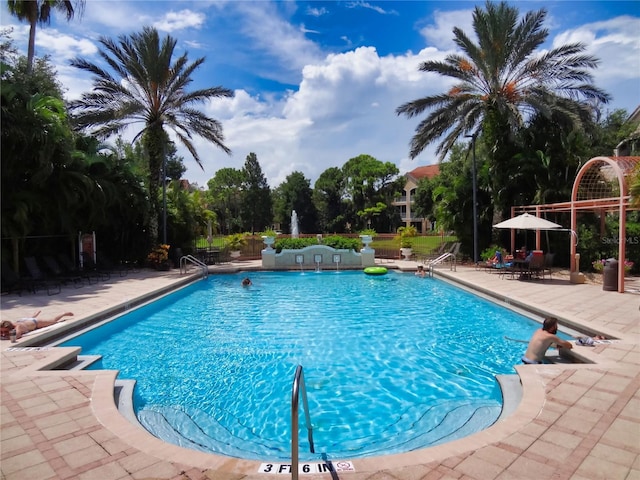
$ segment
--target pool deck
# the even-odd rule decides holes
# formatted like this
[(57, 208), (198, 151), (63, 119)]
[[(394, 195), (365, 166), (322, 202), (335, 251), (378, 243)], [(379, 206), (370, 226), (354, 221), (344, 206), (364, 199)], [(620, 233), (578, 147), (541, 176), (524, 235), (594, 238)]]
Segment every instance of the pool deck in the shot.
[[(557, 316), (563, 322), (591, 333), (600, 333), (617, 340), (592, 347), (574, 346), (574, 353), (595, 363), (568, 363), (515, 367), (522, 384), (522, 399), (515, 411), (488, 429), (465, 438), (442, 445), (404, 454), (351, 460), (355, 471), (300, 475), (301, 479), (392, 480), (586, 479), (640, 479), (640, 278), (635, 277), (626, 282), (627, 293), (605, 292), (600, 284), (571, 284), (565, 276), (543, 281), (521, 281), (459, 265), (455, 272), (440, 268), (437, 274), (480, 289), (507, 305)], [(0, 423), (0, 471), (2, 480), (33, 479), (118, 480), (122, 479), (225, 480), (286, 478), (290, 476), (259, 473), (260, 463), (189, 451), (163, 442), (127, 421), (117, 410), (113, 398), (115, 371), (44, 370), (46, 365), (76, 357), (77, 350), (28, 347), (40, 338), (102, 316), (104, 311), (117, 312), (135, 306), (136, 300), (184, 281), (177, 270), (158, 272), (146, 270), (80, 288), (64, 287), (60, 294), (49, 296), (45, 293), (1, 296), (2, 320), (28, 316), (41, 308), (46, 316), (71, 310), (76, 315), (64, 323), (29, 335), (14, 344), (2, 340)], [(210, 268), (214, 271), (259, 268), (259, 262), (240, 262)], [(383, 266), (412, 270), (416, 262), (382, 262)], [(438, 299), (424, 298), (424, 309)]]

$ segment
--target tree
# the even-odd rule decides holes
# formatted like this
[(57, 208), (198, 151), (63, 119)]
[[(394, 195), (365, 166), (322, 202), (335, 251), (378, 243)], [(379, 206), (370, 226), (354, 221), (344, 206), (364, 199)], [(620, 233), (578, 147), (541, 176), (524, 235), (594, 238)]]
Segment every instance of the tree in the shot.
[(344, 189), (344, 178), (341, 169), (336, 167), (331, 167), (320, 174), (314, 186), (313, 199), (318, 215), (320, 231), (327, 233), (332, 232), (344, 231), (345, 224), (344, 203), (343, 199)]
[(166, 178), (172, 180), (180, 180), (185, 172), (186, 168), (183, 162), (183, 157), (177, 155), (177, 149), (174, 142), (170, 142), (167, 144), (166, 157)]
[(52, 10), (60, 11), (66, 15), (67, 20), (72, 20), (76, 10), (80, 10), (84, 8), (84, 0), (77, 0), (75, 3), (75, 10), (73, 3), (67, 0), (7, 0), (9, 12), (20, 20), (28, 22), (30, 26), (28, 46), (27, 65), (27, 71), (29, 74), (32, 70), (35, 54), (35, 42), (36, 28), (38, 24), (49, 24)]
[[(472, 182), (471, 177), (472, 161), (469, 150), (462, 144), (455, 144), (447, 161), (441, 163), (439, 175), (430, 180), (427, 185), (421, 183), (417, 189), (424, 195), (430, 190), (432, 191), (430, 203), (420, 196), (417, 197), (421, 209), (428, 212), (429, 204), (432, 203), (437, 225), (446, 230), (451, 230), (462, 243), (462, 250), (471, 256), (473, 247), (473, 221)], [(493, 209), (489, 199), (489, 190), (490, 179), (488, 165), (486, 159), (487, 155), (482, 148), (477, 153), (477, 198), (479, 207), (477, 211), (478, 241), (480, 251), (490, 244), (492, 236)]]
[(390, 162), (382, 162), (369, 155), (360, 155), (347, 161), (342, 168), (345, 184), (346, 197), (351, 200), (351, 209), (348, 215), (348, 221), (352, 223), (357, 230), (361, 230), (369, 226), (363, 216), (358, 216), (357, 212), (364, 211), (368, 208), (374, 207), (380, 202), (385, 203), (388, 207), (387, 211), (375, 217), (371, 227), (380, 232), (387, 231), (396, 226), (394, 215), (398, 213), (391, 204), (393, 200), (399, 193), (404, 179), (398, 176), (399, 171), (396, 165)]
[(285, 230), (291, 231), (291, 215), (293, 210), (295, 210), (299, 221), (299, 228), (301, 233), (312, 233), (318, 231), (317, 220), (317, 212), (314, 204), (312, 200), (313, 196), (313, 192), (310, 186), (310, 181), (306, 179), (303, 172), (295, 171), (286, 177), (285, 181), (278, 187), (278, 206), (277, 217), (283, 219), (282, 223)]
[(246, 158), (245, 164), (242, 171), (243, 177), (243, 192), (241, 206), (241, 216), (244, 229), (253, 233), (264, 230), (271, 225), (273, 216), (272, 209), (272, 202), (268, 183), (263, 173), (255, 153), (250, 153)]
[(634, 173), (629, 178), (629, 192), (631, 196), (631, 205), (636, 208), (640, 208), (640, 162), (636, 167)]
[(484, 141), (491, 153), (494, 201), (502, 211), (510, 206), (511, 201), (504, 186), (509, 185), (513, 155), (517, 153), (514, 134), (525, 125), (531, 114), (540, 114), (549, 120), (553, 114), (563, 116), (579, 126), (590, 121), (593, 109), (585, 102), (579, 102), (580, 98), (606, 103), (610, 97), (592, 84), (592, 77), (588, 70), (597, 67), (597, 58), (584, 54), (585, 46), (580, 43), (567, 44), (536, 55), (536, 49), (542, 45), (548, 36), (548, 30), (543, 28), (547, 10), (529, 12), (518, 22), (519, 10), (503, 2), (496, 4), (487, 1), (484, 10), (476, 6), (473, 15), (473, 26), (479, 43), (474, 43), (460, 28), (453, 28), (454, 40), (463, 54), (451, 54), (443, 61), (428, 61), (421, 64), (419, 70), (452, 78), (458, 82), (447, 92), (425, 97), (403, 104), (396, 111), (412, 118), (429, 110), (428, 116), (420, 122), (411, 141), (410, 156), (415, 159), (431, 142), (440, 141), (436, 150), (442, 160), (457, 140), (466, 135), (484, 133), (477, 139)]
[(243, 171), (227, 167), (219, 170), (215, 173), (214, 177), (207, 182), (208, 188), (208, 194), (210, 205), (210, 209), (215, 212), (220, 226), (220, 230), (227, 234), (241, 231), (241, 225), (240, 220), (242, 193), (244, 178)]
[(119, 133), (130, 125), (143, 124), (134, 140), (141, 137), (148, 155), (149, 167), (149, 188), (155, 214), (151, 217), (150, 231), (152, 237), (157, 238), (159, 205), (157, 201), (163, 163), (167, 150), (168, 137), (165, 128), (169, 128), (202, 168), (201, 160), (192, 142), (193, 135), (198, 135), (228, 153), (220, 122), (205, 115), (193, 106), (220, 97), (233, 97), (232, 91), (219, 86), (191, 91), (186, 90), (193, 81), (192, 74), (204, 61), (203, 56), (190, 64), (186, 52), (173, 61), (177, 40), (168, 35), (161, 40), (156, 28), (144, 27), (142, 32), (119, 37), (117, 42), (105, 37), (99, 38), (103, 48), (99, 54), (114, 72), (109, 72), (98, 65), (77, 57), (70, 64), (94, 75), (93, 91), (82, 95), (81, 99), (70, 103), (70, 109), (76, 116), (75, 121), (80, 128), (90, 129), (101, 139)]
[(9, 66), (2, 74), (2, 128), (1, 132), (2, 166), (2, 237), (23, 237), (33, 232), (38, 228), (42, 231), (62, 231), (55, 226), (60, 222), (66, 221), (69, 210), (64, 206), (59, 210), (53, 207), (61, 203), (69, 192), (58, 192), (65, 186), (50, 181), (58, 169), (73, 171), (69, 167), (73, 145), (72, 136), (60, 90), (55, 80), (55, 73), (46, 60), (38, 61), (30, 82), (25, 82), (26, 62), (19, 59), (15, 67)]

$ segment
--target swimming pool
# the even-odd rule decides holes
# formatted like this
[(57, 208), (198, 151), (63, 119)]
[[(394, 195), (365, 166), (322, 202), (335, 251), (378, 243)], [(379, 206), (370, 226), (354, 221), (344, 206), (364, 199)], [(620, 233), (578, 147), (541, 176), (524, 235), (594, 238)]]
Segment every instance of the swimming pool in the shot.
[(137, 379), (134, 402), (139, 421), (158, 437), (186, 447), (249, 459), (290, 459), (290, 408), (291, 386), (296, 366), (303, 364), (317, 454), (304, 453), (306, 435), (301, 435), (301, 459), (352, 458), (408, 451), (453, 440), (490, 426), (501, 412), (501, 395), (494, 375), (514, 372), (513, 365), (519, 363), (525, 346), (504, 337), (527, 339), (540, 324), (437, 280), (395, 273), (373, 278), (359, 272), (258, 272), (252, 273), (253, 287), (240, 287), (241, 275), (219, 275), (192, 285), (62, 344), (82, 346), (83, 353), (104, 355), (95, 368), (119, 369), (121, 378)]

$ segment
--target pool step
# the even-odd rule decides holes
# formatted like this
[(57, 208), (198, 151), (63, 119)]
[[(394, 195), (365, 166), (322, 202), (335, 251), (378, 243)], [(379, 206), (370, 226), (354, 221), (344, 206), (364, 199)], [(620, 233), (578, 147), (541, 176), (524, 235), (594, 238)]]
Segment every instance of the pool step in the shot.
[[(310, 460), (319, 458), (324, 453), (330, 458), (351, 458), (401, 452), (435, 445), (460, 438), (484, 429), (493, 424), (500, 414), (501, 407), (494, 402), (476, 402), (472, 404), (463, 400), (442, 402), (425, 411), (424, 406), (415, 407), (415, 412), (408, 411), (396, 422), (382, 432), (372, 432), (363, 427), (359, 437), (337, 444), (330, 439), (347, 437), (341, 430), (345, 429), (353, 431), (354, 425), (320, 427), (314, 425), (314, 437), (317, 454), (304, 453), (305, 446), (301, 445), (300, 459)], [(170, 443), (201, 451), (218, 453), (229, 456), (262, 460), (285, 460), (290, 458), (289, 440), (281, 441), (276, 445), (271, 440), (260, 438), (249, 428), (242, 426), (237, 420), (223, 419), (224, 424), (199, 410), (186, 411), (171, 407), (156, 407), (139, 411), (138, 421), (154, 435)]]

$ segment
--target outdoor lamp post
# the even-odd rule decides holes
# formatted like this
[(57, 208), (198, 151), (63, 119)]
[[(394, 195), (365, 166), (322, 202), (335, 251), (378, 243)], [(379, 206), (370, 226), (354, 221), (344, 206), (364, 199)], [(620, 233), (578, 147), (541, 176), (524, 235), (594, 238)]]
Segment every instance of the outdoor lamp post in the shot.
[(166, 150), (163, 146), (163, 156), (162, 175), (163, 197), (163, 244), (167, 245), (167, 210), (166, 187), (166, 166), (167, 162), (166, 155)]
[(476, 167), (476, 138), (477, 132), (472, 135), (464, 135), (468, 138), (471, 138), (472, 144), (472, 191), (473, 213), (473, 255), (474, 263), (478, 264), (478, 241), (477, 218), (477, 190)]

